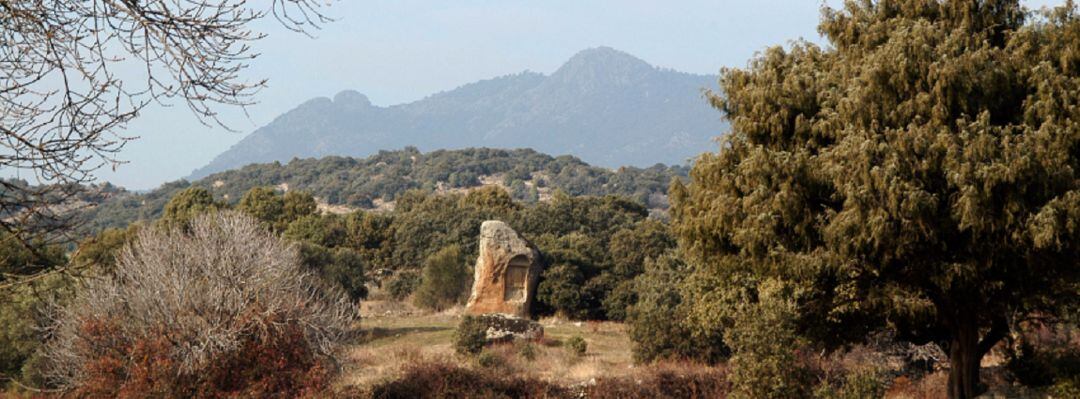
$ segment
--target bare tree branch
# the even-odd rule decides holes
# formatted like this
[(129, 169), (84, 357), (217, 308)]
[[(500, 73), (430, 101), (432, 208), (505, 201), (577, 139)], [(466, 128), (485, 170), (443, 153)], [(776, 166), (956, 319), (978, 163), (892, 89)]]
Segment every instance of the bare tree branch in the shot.
[(0, 181), (0, 229), (25, 240), (62, 237), (71, 228), (81, 188), (95, 181), (94, 172), (105, 166), (115, 167), (124, 162), (116, 156), (132, 138), (121, 131), (148, 104), (181, 101), (206, 125), (224, 126), (216, 110), (219, 105), (245, 107), (254, 103), (253, 96), (266, 84), (266, 80), (246, 81), (241, 74), (258, 55), (250, 45), (266, 35), (252, 30), (251, 23), (270, 15), (292, 31), (308, 33), (331, 20), (322, 11), (332, 0), (0, 0), (0, 173), (17, 178)]

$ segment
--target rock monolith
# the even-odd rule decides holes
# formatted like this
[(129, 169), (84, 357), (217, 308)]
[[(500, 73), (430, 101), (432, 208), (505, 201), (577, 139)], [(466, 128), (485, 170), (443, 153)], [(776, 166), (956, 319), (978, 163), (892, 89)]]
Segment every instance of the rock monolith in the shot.
[(519, 234), (503, 222), (495, 220), (483, 222), (480, 231), (479, 254), (474, 271), (474, 282), (466, 310), (472, 314), (482, 314), (497, 313), (523, 318), (531, 317), (530, 308), (535, 297), (538, 280), (543, 267), (539, 251)]

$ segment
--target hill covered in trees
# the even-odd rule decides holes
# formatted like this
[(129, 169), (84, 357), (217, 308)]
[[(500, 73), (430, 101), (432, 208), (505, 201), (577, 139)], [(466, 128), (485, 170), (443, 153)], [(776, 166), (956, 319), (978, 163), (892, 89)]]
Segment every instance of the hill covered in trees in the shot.
[(572, 156), (553, 157), (530, 149), (509, 150), (481, 148), (435, 151), (424, 154), (414, 147), (395, 151), (382, 151), (368, 158), (328, 157), (317, 159), (297, 159), (285, 164), (277, 162), (250, 165), (234, 170), (217, 173), (193, 182), (181, 181), (167, 183), (155, 190), (140, 194), (109, 186), (101, 187), (96, 198), (97, 205), (86, 211), (86, 231), (95, 232), (110, 227), (121, 228), (138, 220), (152, 220), (160, 217), (167, 201), (178, 192), (191, 186), (204, 188), (220, 201), (235, 204), (247, 190), (257, 187), (276, 187), (281, 191), (304, 191), (314, 196), (325, 209), (343, 212), (352, 209), (392, 208), (399, 196), (410, 190), (430, 192), (461, 192), (487, 185), (503, 186), (515, 199), (528, 203), (545, 200), (560, 190), (570, 195), (618, 195), (630, 198), (649, 209), (665, 209), (667, 205), (666, 189), (673, 178), (686, 178), (688, 167), (657, 164), (648, 168), (624, 167), (614, 170), (592, 166)]
[(716, 87), (716, 76), (696, 75), (658, 68), (625, 53), (609, 48), (595, 48), (579, 52), (551, 75), (527, 72), (472, 83), (410, 103), (386, 107), (374, 106), (364, 94), (346, 90), (332, 98), (314, 98), (261, 127), (191, 175), (191, 180), (250, 164), (312, 157), (339, 156), (370, 156), (378, 150), (416, 146), (426, 151), (443, 148), (488, 147), (526, 147), (553, 154), (571, 154), (598, 166), (615, 167), (626, 165), (647, 166), (657, 163), (681, 164), (712, 145), (711, 140), (722, 133), (725, 125), (702, 97), (701, 90)]

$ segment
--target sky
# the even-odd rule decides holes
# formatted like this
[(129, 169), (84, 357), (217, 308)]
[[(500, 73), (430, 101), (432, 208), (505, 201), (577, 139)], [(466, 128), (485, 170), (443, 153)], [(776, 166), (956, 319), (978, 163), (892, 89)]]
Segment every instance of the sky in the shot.
[[(471, 82), (528, 70), (548, 74), (580, 50), (605, 45), (630, 53), (654, 65), (690, 73), (715, 74), (723, 67), (744, 67), (757, 51), (798, 39), (822, 43), (816, 30), (822, 3), (814, 0), (716, 0), (710, 1), (648, 0), (338, 0), (324, 11), (335, 20), (308, 36), (288, 31), (272, 20), (259, 21), (254, 27), (268, 36), (252, 46), (262, 55), (251, 64), (247, 77), (252, 80), (268, 78), (268, 86), (256, 96), (258, 103), (245, 109), (217, 107), (229, 129), (203, 126), (183, 105), (148, 107), (122, 134), (139, 137), (128, 144), (118, 157), (127, 163), (97, 172), (99, 179), (136, 190), (152, 189), (163, 183), (183, 178), (260, 126), (305, 101), (319, 96), (330, 97), (344, 89), (356, 90), (368, 96), (375, 105), (388, 106), (412, 101)], [(1061, 4), (1064, 0), (1029, 0), (1022, 3), (1031, 8)], [(831, 0), (824, 3), (835, 7), (842, 2)]]

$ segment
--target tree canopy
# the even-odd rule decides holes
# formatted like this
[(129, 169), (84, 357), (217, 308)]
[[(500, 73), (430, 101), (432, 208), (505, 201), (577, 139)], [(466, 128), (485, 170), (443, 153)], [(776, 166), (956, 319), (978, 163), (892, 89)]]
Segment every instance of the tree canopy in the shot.
[(951, 355), (950, 396), (959, 399), (979, 394), (979, 360), (1018, 320), (1033, 314), (1054, 315), (1063, 301), (1076, 301), (1080, 227), (1080, 24), (1074, 2), (1045, 14), (1029, 14), (1017, 0), (847, 1), (841, 10), (826, 9), (819, 29), (830, 44), (825, 48), (804, 41), (765, 50), (744, 69), (725, 70), (720, 81), (724, 96), (710, 94), (711, 102), (731, 119), (732, 129), (717, 153), (699, 157), (687, 188), (677, 183), (672, 192), (674, 229), (694, 268), (686, 290), (694, 306), (689, 319), (705, 330), (736, 324), (735, 300), (754, 301), (763, 287), (783, 284), (796, 307), (797, 331), (827, 345), (858, 339), (871, 329), (887, 327), (909, 341), (938, 343)]

